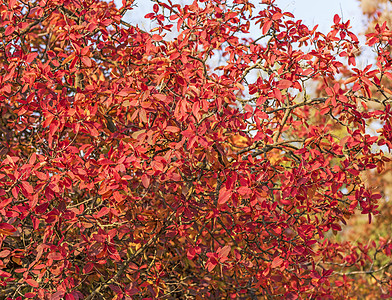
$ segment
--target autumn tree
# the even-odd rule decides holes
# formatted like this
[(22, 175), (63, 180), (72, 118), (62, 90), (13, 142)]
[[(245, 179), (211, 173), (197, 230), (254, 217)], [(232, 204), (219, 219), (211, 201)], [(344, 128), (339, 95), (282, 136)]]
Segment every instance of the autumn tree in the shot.
[[(383, 272), (370, 296), (376, 298), (392, 296), (390, 269), (391, 242), (381, 240), (365, 243), (340, 238), (348, 219), (357, 213), (366, 216), (369, 224), (378, 213), (379, 194), (365, 184), (363, 174), (373, 169), (375, 177), (390, 160), (386, 154), (392, 149), (391, 90), (382, 83), (385, 78), (392, 78), (390, 53), (381, 51), (392, 35), (387, 26), (379, 26), (368, 37), (367, 45), (379, 49), (377, 64), (360, 68), (356, 67), (356, 54), (360, 46), (349, 25), (336, 15), (330, 32), (322, 33), (307, 26), (269, 0), (257, 5), (247, 0), (207, 0), (181, 5), (170, 0), (154, 1), (153, 11), (145, 16), (157, 26), (148, 33), (128, 23), (124, 14), (132, 14), (136, 1), (123, 0), (121, 7), (99, 0), (60, 0), (40, 1), (2, 0), (0, 6), (1, 37), (0, 52), (1, 145), (0, 186), (0, 294), (6, 299), (255, 299), (342, 299), (353, 297), (351, 289), (357, 279), (364, 280)], [(307, 87), (310, 82), (322, 83), (320, 95), (312, 97)], [(367, 132), (371, 121), (381, 124), (377, 134)], [(377, 100), (379, 108), (370, 110), (366, 103)], [(374, 99), (372, 89), (375, 85), (380, 96)]]

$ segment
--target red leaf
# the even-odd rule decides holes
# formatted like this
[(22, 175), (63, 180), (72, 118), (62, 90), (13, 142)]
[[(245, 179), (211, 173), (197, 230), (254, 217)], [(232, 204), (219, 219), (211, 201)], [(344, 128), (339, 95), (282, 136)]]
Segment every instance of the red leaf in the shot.
[(141, 178), (143, 186), (146, 188), (148, 188), (150, 184), (150, 180), (148, 176), (145, 174), (143, 174)]
[(384, 75), (387, 76), (391, 81), (392, 79), (392, 74), (388, 72), (385, 72)]
[(210, 272), (214, 269), (217, 264), (210, 261), (209, 260), (206, 264), (206, 267), (209, 272)]
[(262, 30), (262, 34), (265, 35), (268, 31), (270, 28), (272, 24), (272, 20), (267, 20), (263, 25)]
[(6, 36), (10, 35), (15, 31), (15, 27), (11, 26), (8, 26), (5, 31), (4, 34)]
[(0, 251), (0, 258), (3, 258), (8, 256), (11, 252), (10, 250), (2, 250), (4, 251)]
[(12, 276), (10, 273), (0, 270), (0, 277), (7, 277), (7, 278)]
[(298, 297), (296, 293), (292, 292), (287, 292), (285, 295), (285, 299), (288, 300), (294, 300), (298, 299)]
[(90, 58), (86, 56), (82, 56), (81, 59), (81, 60), (87, 67), (91, 67), (92, 66), (92, 62)]
[(278, 88), (280, 89), (284, 89), (288, 88), (292, 86), (292, 82), (289, 80), (287, 80), (283, 79), (279, 81), (277, 85)]
[(61, 253), (57, 252), (53, 252), (48, 255), (48, 259), (57, 260), (62, 260), (64, 258), (62, 254), (61, 256)]
[(16, 0), (10, 0), (9, 3), (8, 7), (10, 10), (13, 9), (16, 3)]
[(184, 19), (180, 17), (177, 24), (177, 31), (180, 32), (182, 24), (183, 24), (184, 20)]
[(190, 261), (191, 260), (196, 256), (196, 253), (195, 248), (192, 248), (188, 250), (187, 253), (187, 257)]
[(338, 14), (335, 14), (334, 17), (333, 22), (334, 20), (334, 24), (337, 24), (335, 25), (339, 24), (339, 23), (341, 19)]
[(219, 195), (218, 204), (223, 204), (227, 202), (230, 198), (232, 194), (232, 191), (228, 190), (225, 189), (227, 188), (222, 188), (220, 191)]
[(52, 294), (52, 295), (50, 299), (51, 300), (62, 300), (60, 299), (64, 296), (65, 292), (63, 291), (57, 291), (56, 293)]
[(336, 231), (341, 231), (342, 229), (340, 225), (336, 224), (331, 224), (332, 229)]
[(381, 199), (382, 197), (382, 195), (378, 193), (374, 193), (376, 194), (372, 194), (371, 197), (373, 199)]
[(149, 13), (145, 15), (144, 18), (153, 19), (155, 15), (154, 13)]
[(272, 17), (272, 20), (277, 20), (282, 18), (283, 16), (283, 14), (281, 13), (277, 13), (279, 12), (275, 13)]
[(27, 298), (34, 298), (36, 295), (36, 293), (28, 292), (30, 293), (26, 293), (24, 296)]
[(83, 273), (86, 274), (88, 273), (93, 269), (94, 265), (94, 264), (90, 262), (86, 264), (83, 269)]
[(34, 164), (36, 160), (37, 156), (35, 153), (33, 153), (30, 158), (29, 160), (29, 164)]
[(65, 300), (75, 300), (75, 298), (72, 294), (68, 294), (65, 296)]
[(228, 254), (230, 253), (231, 247), (227, 245), (225, 246), (221, 249), (218, 252), (219, 259), (220, 258), (227, 258)]
[(110, 209), (107, 207), (102, 207), (100, 211), (96, 214), (93, 216), (96, 218), (100, 218), (104, 216), (110, 212)]
[(23, 273), (28, 269), (26, 268), (20, 268), (13, 270), (17, 273)]
[(34, 53), (29, 53), (26, 58), (25, 62), (28, 64), (30, 64), (38, 55), (38, 53), (36, 52), (32, 52)]
[(176, 133), (180, 131), (180, 129), (178, 127), (174, 126), (167, 126), (165, 130), (169, 132)]
[(35, 280), (31, 279), (27, 279), (25, 280), (26, 282), (27, 283), (31, 286), (36, 287), (40, 286), (39, 285)]
[(97, 137), (99, 134), (99, 133), (96, 128), (92, 125), (90, 126), (89, 127), (90, 133), (93, 137)]
[(23, 181), (21, 182), (23, 187), (29, 194), (33, 194), (34, 191), (32, 186), (27, 181)]
[(185, 79), (184, 81), (183, 77), (179, 76), (176, 77), (176, 83), (177, 81), (180, 85), (185, 86), (186, 84)]

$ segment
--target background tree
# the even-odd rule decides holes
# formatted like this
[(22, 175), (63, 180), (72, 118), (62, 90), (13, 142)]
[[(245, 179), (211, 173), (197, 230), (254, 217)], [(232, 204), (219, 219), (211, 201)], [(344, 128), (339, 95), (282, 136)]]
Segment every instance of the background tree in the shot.
[(360, 6), (364, 15), (368, 17), (369, 20), (368, 27), (366, 30), (373, 31), (374, 26), (378, 23), (378, 24), (382, 24), (383, 22), (387, 22), (390, 27), (391, 21), (390, 11), (392, 8), (390, 0), (377, 0), (373, 1), (365, 0), (360, 0)]
[[(392, 182), (391, 172), (392, 168), (390, 161), (385, 164), (379, 165), (376, 169), (368, 170), (361, 175), (364, 184), (375, 192), (379, 192), (382, 196), (379, 201), (379, 209), (380, 213), (372, 224), (367, 226), (364, 216), (356, 215), (348, 222), (348, 227), (343, 230), (343, 236), (337, 237), (340, 240), (354, 240), (364, 244), (374, 243), (373, 248), (369, 250), (368, 254), (372, 259), (369, 263), (367, 269), (374, 270), (374, 266), (388, 266), (389, 261), (387, 248), (391, 241), (390, 228), (391, 219), (390, 212), (390, 201), (392, 194), (391, 186)], [(351, 297), (360, 296), (367, 299), (372, 299), (379, 288), (385, 291), (390, 287), (390, 283), (391, 277), (389, 268), (380, 268), (378, 272), (373, 272), (370, 277), (368, 272), (362, 272), (354, 271), (355, 275), (355, 279), (351, 287)], [(361, 1), (361, 7), (364, 14), (369, 20), (367, 27), (363, 28), (363, 33), (367, 34), (368, 39), (374, 38), (374, 31), (379, 34), (384, 26), (390, 26), (390, 9), (391, 11), (390, 1)], [(373, 82), (369, 86), (372, 96), (366, 103), (367, 111), (373, 111), (382, 110), (383, 106), (382, 102), (385, 101), (385, 91), (391, 90), (390, 78), (389, 74), (385, 73), (386, 76), (377, 76), (378, 80)], [(379, 63), (383, 64), (384, 59), (389, 60), (389, 54), (391, 49), (389, 39), (381, 34), (383, 42), (374, 44), (372, 48), (368, 49), (362, 48), (363, 53), (358, 52), (360, 61), (370, 60), (374, 59), (374, 63)], [(384, 123), (377, 120), (367, 120), (367, 131), (376, 135), (380, 133), (380, 127)], [(390, 158), (390, 153), (384, 145), (380, 144), (382, 146), (373, 146), (374, 149), (383, 150), (388, 161)], [(345, 78), (349, 78), (353, 75), (348, 71)], [(321, 84), (318, 91), (322, 91), (322, 86)]]
[[(0, 87), (2, 140), (0, 175), (0, 277), (3, 297), (10, 299), (27, 298), (52, 299), (198, 299), (347, 298), (362, 287), (353, 281), (383, 273), (369, 293), (372, 298), (391, 296), (390, 269), (391, 243), (381, 240), (367, 244), (332, 238), (334, 233), (339, 237), (346, 221), (357, 211), (367, 216), (369, 223), (378, 212), (377, 203), (381, 196), (364, 183), (363, 174), (369, 170), (381, 171), (389, 159), (375, 144), (391, 151), (391, 90), (382, 85), (382, 77), (392, 77), (387, 52), (379, 52), (378, 65), (355, 69), (359, 40), (349, 29), (349, 23), (335, 16), (332, 30), (325, 34), (309, 28), (268, 0), (257, 7), (245, 0), (225, 1), (201, 1), (186, 5), (157, 1), (147, 17), (158, 25), (149, 33), (127, 23), (123, 17), (137, 2), (124, 0), (120, 9), (112, 3), (94, 0), (1, 1)], [(367, 43), (379, 49), (391, 38), (389, 28), (378, 27)], [(305, 83), (322, 82), (323, 94), (309, 98)], [(381, 123), (379, 134), (367, 133), (369, 123)], [(210, 58), (222, 57), (216, 69), (209, 66)], [(379, 101), (380, 109), (367, 109), (368, 101)], [(256, 25), (258, 36), (242, 38)], [(373, 100), (371, 87), (375, 85), (381, 97)], [(165, 39), (166, 32), (178, 31), (175, 39)]]
[[(391, 25), (391, 21), (390, 19), (392, 7), (390, 1), (368, 1), (364, 0), (360, 2), (364, 15), (369, 19), (368, 27), (365, 29), (367, 33), (373, 31), (376, 25), (382, 26), (385, 21), (386, 25), (390, 27)], [(382, 172), (383, 176), (367, 176), (366, 180), (372, 185), (379, 188), (383, 195), (387, 199), (391, 199), (392, 195), (391, 185), (392, 179), (390, 173), (391, 169), (391, 165), (387, 164)], [(384, 53), (387, 54), (390, 50), (390, 46), (389, 42), (383, 44), (383, 48), (379, 49), (376, 48), (374, 52), (379, 52), (379, 50), (388, 50)], [(382, 83), (389, 89), (391, 89), (390, 79), (386, 78)], [(378, 99), (383, 99), (377, 92), (377, 88), (375, 85), (371, 90), (375, 92)], [(380, 104), (375, 102), (370, 104), (370, 106), (376, 108), (380, 108)], [(374, 130), (378, 129), (377, 123)]]

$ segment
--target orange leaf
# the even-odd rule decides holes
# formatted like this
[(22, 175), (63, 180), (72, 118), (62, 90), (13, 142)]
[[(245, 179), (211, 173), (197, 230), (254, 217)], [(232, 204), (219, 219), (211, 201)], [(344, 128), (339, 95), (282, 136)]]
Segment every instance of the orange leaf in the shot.
[(282, 266), (282, 264), (284, 260), (280, 257), (275, 257), (273, 261), (272, 262), (271, 267), (274, 268), (279, 267), (281, 264)]
[(159, 34), (154, 34), (153, 36), (152, 34), (152, 39), (155, 41), (161, 41), (163, 39), (162, 36), (158, 35)]
[(357, 80), (357, 77), (355, 76), (353, 76), (351, 77), (346, 80), (345, 80), (344, 84), (348, 84)]
[(12, 235), (16, 230), (15, 227), (7, 223), (0, 223), (0, 234), (8, 235)]
[(391, 81), (392, 79), (392, 74), (388, 72), (385, 72), (384, 75), (390, 79)]

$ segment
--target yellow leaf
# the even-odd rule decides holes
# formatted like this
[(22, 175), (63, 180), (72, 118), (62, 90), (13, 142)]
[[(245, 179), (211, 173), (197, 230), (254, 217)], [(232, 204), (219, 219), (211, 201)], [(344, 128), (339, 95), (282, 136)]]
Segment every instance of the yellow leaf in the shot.
[(249, 146), (250, 144), (250, 139), (247, 137), (238, 134), (229, 137), (229, 141), (233, 147), (234, 146), (236, 148), (245, 148)]

